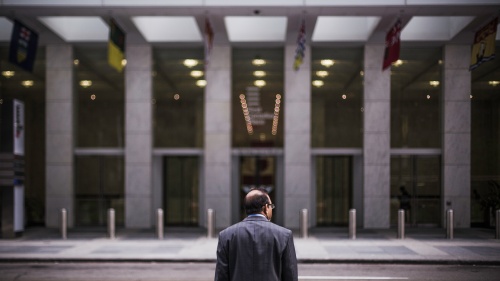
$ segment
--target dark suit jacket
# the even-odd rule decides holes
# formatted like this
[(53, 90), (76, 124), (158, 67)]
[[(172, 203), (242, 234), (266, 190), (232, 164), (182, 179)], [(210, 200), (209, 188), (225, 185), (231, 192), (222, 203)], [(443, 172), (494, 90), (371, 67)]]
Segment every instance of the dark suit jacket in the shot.
[(292, 232), (269, 221), (265, 217), (256, 216), (254, 217), (248, 217), (242, 221), (220, 232), (217, 250), (217, 261), (215, 273), (215, 281), (298, 281), (297, 262)]

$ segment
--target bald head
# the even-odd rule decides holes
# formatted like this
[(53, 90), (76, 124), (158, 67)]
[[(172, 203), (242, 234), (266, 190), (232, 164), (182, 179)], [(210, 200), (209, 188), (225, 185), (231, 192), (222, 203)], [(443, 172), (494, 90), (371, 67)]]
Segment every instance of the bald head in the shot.
[(244, 201), (245, 211), (248, 215), (261, 213), (263, 210), (263, 206), (267, 205), (266, 204), (266, 203), (270, 203), (268, 194), (266, 193), (264, 189), (252, 189), (246, 196)]

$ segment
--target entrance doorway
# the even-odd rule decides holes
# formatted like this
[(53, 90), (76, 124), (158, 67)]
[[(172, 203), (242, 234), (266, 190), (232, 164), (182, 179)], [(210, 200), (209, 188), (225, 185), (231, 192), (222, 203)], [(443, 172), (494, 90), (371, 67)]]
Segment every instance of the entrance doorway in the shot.
[(199, 157), (195, 156), (169, 156), (164, 158), (164, 180), (163, 204), (165, 211), (164, 220), (165, 226), (198, 226), (199, 218)]
[(415, 227), (438, 227), (441, 222), (441, 173), (440, 156), (414, 155), (391, 156), (391, 225), (396, 226), (397, 224), (398, 209), (401, 207), (401, 203), (409, 208), (405, 215), (406, 224)]
[[(240, 212), (240, 220), (245, 218), (246, 214), (244, 208), (244, 199), (247, 193), (253, 188), (260, 187), (266, 189), (273, 203), (277, 203), (275, 199), (276, 197), (276, 157), (272, 156), (241, 156), (239, 165), (240, 169), (239, 186)], [(273, 215), (272, 221), (276, 221), (276, 212)]]
[(353, 196), (352, 171), (352, 156), (316, 156), (316, 198), (317, 226), (347, 226), (349, 209), (352, 208)]

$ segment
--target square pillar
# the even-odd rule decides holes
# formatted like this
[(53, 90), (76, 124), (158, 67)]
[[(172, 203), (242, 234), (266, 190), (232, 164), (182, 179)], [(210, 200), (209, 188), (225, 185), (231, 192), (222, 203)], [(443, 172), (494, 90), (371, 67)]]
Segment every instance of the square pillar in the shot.
[[(297, 71), (293, 69), (294, 58), (297, 44), (289, 42), (285, 47), (285, 67), (284, 72), (285, 76), (284, 113), (284, 208), (284, 226), (288, 228), (299, 228), (299, 214), (302, 209), (308, 209), (310, 218), (315, 214), (312, 209), (314, 197), (312, 198), (313, 193), (311, 189), (311, 53), (309, 45), (306, 49), (303, 63)], [(314, 221), (309, 219), (309, 222)]]
[(205, 75), (207, 82), (205, 90), (205, 106), (204, 110), (205, 118), (204, 133), (205, 131), (204, 144), (204, 174), (203, 178), (204, 182), (204, 205), (203, 203), (200, 223), (206, 227), (206, 209), (212, 209), (215, 211), (216, 221), (216, 228), (220, 229), (231, 225), (231, 204), (236, 204), (231, 199), (231, 82), (231, 47), (228, 43), (223, 45), (214, 45), (210, 57), (210, 62), (206, 67), (206, 71)]
[(128, 228), (148, 228), (152, 226), (153, 221), (152, 160), (152, 57), (152, 47), (148, 45), (137, 45), (129, 44), (126, 48), (127, 65), (125, 69), (125, 185), (125, 226)]
[(60, 209), (66, 208), (68, 216), (68, 227), (72, 227), (74, 223), (74, 157), (73, 153), (74, 147), (74, 101), (74, 88), (73, 81), (74, 77), (73, 62), (73, 49), (71, 45), (67, 44), (62, 44), (58, 45), (47, 45), (46, 50), (46, 158), (46, 210), (45, 219), (46, 227), (60, 227)]
[(442, 149), (443, 153), (442, 157), (443, 215), (443, 226), (445, 221), (446, 209), (454, 209), (454, 223), (456, 228), (466, 228), (470, 227), (471, 149), (471, 102), (470, 98), (471, 86), (471, 74), (469, 71), (469, 59), (464, 59), (470, 57), (470, 45), (446, 45), (444, 48), (443, 82), (442, 107)]
[(364, 105), (363, 152), (364, 161), (363, 168), (363, 186), (364, 196), (363, 203), (364, 207), (363, 214), (363, 224), (364, 228), (389, 228), (390, 224), (390, 69), (382, 70), (382, 62), (384, 55), (385, 46), (382, 44), (369, 44), (365, 46), (364, 61)]

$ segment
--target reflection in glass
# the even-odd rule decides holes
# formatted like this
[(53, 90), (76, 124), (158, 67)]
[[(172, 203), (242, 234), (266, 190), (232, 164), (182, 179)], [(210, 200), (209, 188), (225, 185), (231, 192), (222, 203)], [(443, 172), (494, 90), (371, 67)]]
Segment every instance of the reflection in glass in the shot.
[(441, 48), (414, 48), (402, 47), (400, 57), (403, 63), (391, 66), (391, 148), (441, 148), (440, 118), (441, 66), (440, 61), (442, 57), (442, 52)]
[[(494, 219), (494, 209), (484, 204), (484, 200), (495, 191), (500, 193), (500, 149), (500, 90), (496, 83), (490, 83), (490, 81), (500, 81), (500, 60), (496, 59), (482, 65), (471, 72), (472, 77), (471, 122), (471, 222), (472, 226), (486, 227), (492, 227)], [(496, 53), (500, 54), (500, 47), (496, 47)]]
[[(283, 48), (255, 49), (246, 49), (234, 48), (232, 54), (232, 84), (233, 88), (232, 93), (232, 141), (233, 147), (283, 147), (283, 130), (284, 126), (283, 113), (283, 80)], [(262, 77), (257, 80), (256, 76)]]
[(77, 135), (76, 145), (81, 148), (88, 147), (96, 148), (97, 147), (124, 147), (124, 73), (117, 72), (116, 70), (109, 66), (107, 58), (107, 47), (104, 45), (100, 47), (75, 47), (74, 52), (75, 60), (78, 60), (78, 64), (74, 64), (75, 74), (76, 103)]
[(204, 116), (203, 112), (204, 92), (204, 87), (207, 83), (204, 79), (203, 50), (199, 48), (186, 48), (180, 49), (154, 48), (154, 55), (153, 100), (153, 117), (154, 147), (159, 148), (163, 148), (186, 147), (195, 148), (203, 146), (203, 124)]
[(312, 53), (312, 67), (311, 76), (312, 86), (311, 115), (311, 127), (312, 131), (311, 140), (312, 147), (362, 148), (362, 120), (363, 78), (360, 74), (363, 66), (363, 50), (360, 46), (359, 48), (313, 48)]

